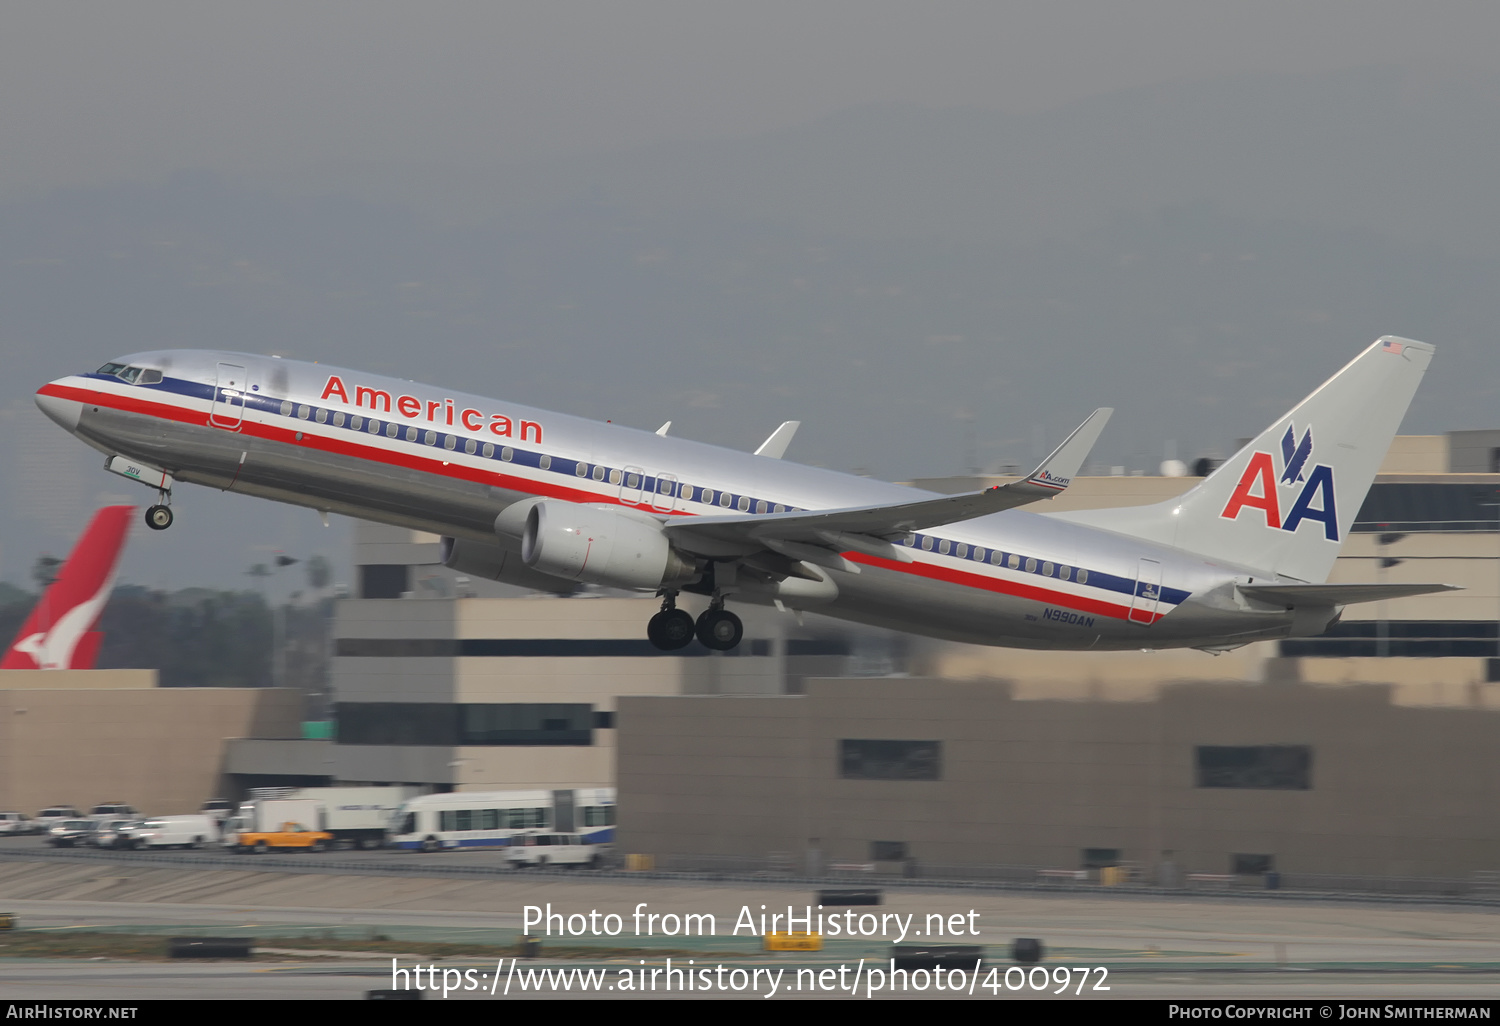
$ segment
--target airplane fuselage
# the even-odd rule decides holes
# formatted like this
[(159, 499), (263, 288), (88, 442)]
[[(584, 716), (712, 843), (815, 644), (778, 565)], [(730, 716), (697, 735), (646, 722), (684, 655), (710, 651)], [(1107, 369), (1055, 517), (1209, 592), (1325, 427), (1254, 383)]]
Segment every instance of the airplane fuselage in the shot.
[[(165, 470), (178, 480), (494, 546), (497, 514), (530, 496), (628, 510), (654, 518), (774, 513), (913, 502), (930, 492), (362, 372), (243, 354), (207, 351), (162, 351), (118, 358), (121, 368), (147, 368), (132, 381), (115, 373), (73, 374), (42, 387), (37, 400), (50, 415), (98, 450)], [(1275, 576), (1027, 509), (1007, 511), (909, 535), (903, 543), (909, 562), (851, 550), (841, 554), (860, 571), (830, 570), (837, 596), (804, 606), (809, 610), (863, 623), (969, 643), (1047, 649), (1218, 648), (1289, 635), (1295, 627), (1292, 612), (1237, 597), (1235, 583)], [(771, 601), (747, 588), (735, 598)]]

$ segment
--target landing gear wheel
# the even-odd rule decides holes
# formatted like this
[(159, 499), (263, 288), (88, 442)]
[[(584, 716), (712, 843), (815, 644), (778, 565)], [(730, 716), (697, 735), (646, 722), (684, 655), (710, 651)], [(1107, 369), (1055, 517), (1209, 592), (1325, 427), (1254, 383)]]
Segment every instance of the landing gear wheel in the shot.
[(655, 647), (664, 651), (673, 651), (683, 648), (691, 642), (695, 635), (695, 627), (693, 619), (690, 614), (683, 610), (673, 608), (661, 611), (648, 621), (648, 638)]
[(169, 506), (158, 504), (152, 506), (146, 510), (144, 517), (146, 523), (149, 528), (159, 531), (164, 530), (172, 525), (174, 517)]
[(739, 617), (733, 613), (723, 609), (709, 609), (698, 618), (696, 626), (696, 634), (700, 642), (707, 648), (718, 651), (727, 651), (737, 647), (743, 636), (743, 625)]

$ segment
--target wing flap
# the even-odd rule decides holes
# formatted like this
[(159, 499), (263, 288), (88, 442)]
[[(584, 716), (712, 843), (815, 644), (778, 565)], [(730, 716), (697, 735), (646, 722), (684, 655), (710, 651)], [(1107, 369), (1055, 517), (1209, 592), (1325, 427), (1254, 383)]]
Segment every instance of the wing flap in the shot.
[[(873, 545), (888, 555), (890, 546), (881, 544), (883, 540), (931, 527), (977, 518), (1054, 496), (1068, 487), (1102, 432), (1113, 410), (1101, 407), (1082, 424), (1026, 478), (973, 493), (922, 500), (903, 504), (770, 514), (695, 517), (665, 524), (666, 532), (691, 552), (693, 535), (774, 548), (773, 541), (803, 542), (831, 549), (831, 545), (868, 552)], [(869, 536), (855, 544), (848, 536)]]

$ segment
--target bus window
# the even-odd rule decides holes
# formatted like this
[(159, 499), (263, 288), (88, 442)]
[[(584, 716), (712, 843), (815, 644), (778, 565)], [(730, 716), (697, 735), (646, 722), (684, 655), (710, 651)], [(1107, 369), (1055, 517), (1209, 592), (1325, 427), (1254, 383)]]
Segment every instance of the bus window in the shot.
[(501, 824), (500, 819), (501, 814), (500, 810), (492, 809), (487, 809), (480, 811), (481, 821), (477, 829), (490, 830), (494, 830), (499, 828)]

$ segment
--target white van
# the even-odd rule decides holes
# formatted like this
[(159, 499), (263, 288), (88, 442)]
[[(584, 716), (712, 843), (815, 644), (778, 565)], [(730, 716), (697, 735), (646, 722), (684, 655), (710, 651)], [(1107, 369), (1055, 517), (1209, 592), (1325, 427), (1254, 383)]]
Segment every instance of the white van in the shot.
[(149, 819), (138, 829), (134, 831), (135, 848), (185, 847), (195, 848), (218, 843), (220, 839), (218, 824), (212, 818), (200, 814), (159, 817)]
[(506, 864), (514, 868), (552, 865), (597, 867), (606, 845), (585, 843), (584, 836), (576, 834), (539, 833), (514, 834), (504, 857)]

